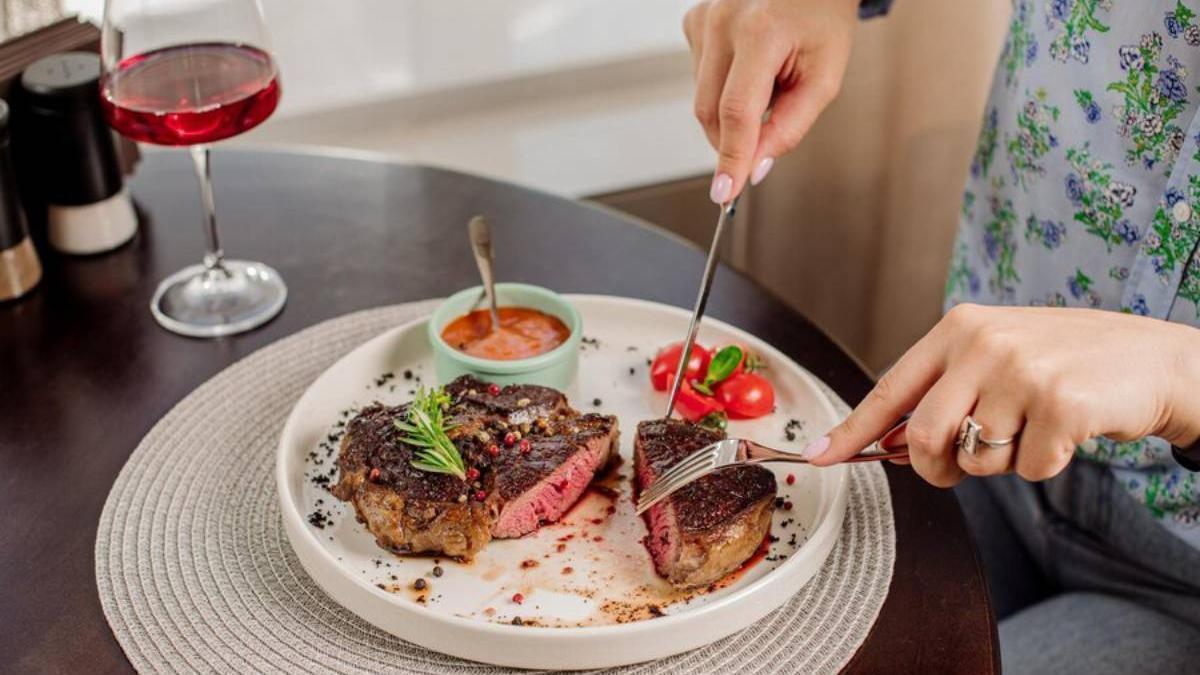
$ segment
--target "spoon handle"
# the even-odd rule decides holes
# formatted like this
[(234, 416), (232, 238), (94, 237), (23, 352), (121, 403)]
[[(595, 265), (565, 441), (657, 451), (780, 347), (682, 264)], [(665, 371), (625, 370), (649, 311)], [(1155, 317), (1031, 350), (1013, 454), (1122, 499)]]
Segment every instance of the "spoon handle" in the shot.
[(492, 330), (498, 330), (500, 326), (495, 290), (494, 259), (490, 227), (485, 219), (481, 216), (477, 215), (470, 220), (468, 227), (472, 248), (484, 288), (492, 324)]

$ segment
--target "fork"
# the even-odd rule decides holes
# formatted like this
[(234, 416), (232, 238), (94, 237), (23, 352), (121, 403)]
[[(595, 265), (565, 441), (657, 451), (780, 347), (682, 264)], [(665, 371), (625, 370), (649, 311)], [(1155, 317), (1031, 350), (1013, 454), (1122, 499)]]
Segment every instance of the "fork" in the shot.
[[(706, 446), (692, 453), (676, 464), (639, 495), (635, 513), (639, 515), (687, 485), (716, 470), (738, 465), (771, 462), (783, 462), (808, 464), (809, 460), (796, 453), (777, 450), (746, 439), (728, 438)], [(896, 424), (878, 440), (862, 452), (844, 461), (851, 462), (877, 461), (908, 458), (907, 441), (894, 442), (906, 431), (907, 419), (903, 419)]]

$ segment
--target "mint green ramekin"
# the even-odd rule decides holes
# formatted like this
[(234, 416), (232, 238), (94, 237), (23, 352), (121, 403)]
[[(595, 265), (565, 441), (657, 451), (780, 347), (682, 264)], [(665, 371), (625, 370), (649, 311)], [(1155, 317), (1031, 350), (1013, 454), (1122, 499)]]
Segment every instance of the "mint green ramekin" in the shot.
[(472, 374), (484, 380), (502, 385), (513, 384), (537, 384), (565, 391), (574, 380), (577, 373), (582, 332), (582, 319), (577, 309), (560, 294), (538, 286), (519, 283), (497, 283), (496, 287), (497, 303), (500, 307), (511, 306), (532, 308), (557, 317), (569, 328), (570, 334), (564, 343), (551, 351), (531, 358), (509, 361), (485, 359), (469, 355), (455, 349), (442, 339), (441, 334), (447, 324), (470, 311), (485, 306), (481, 301), (482, 287), (468, 288), (449, 297), (435, 310), (428, 324), (428, 334), (433, 351), (436, 376), (440, 384), (445, 384), (464, 374)]

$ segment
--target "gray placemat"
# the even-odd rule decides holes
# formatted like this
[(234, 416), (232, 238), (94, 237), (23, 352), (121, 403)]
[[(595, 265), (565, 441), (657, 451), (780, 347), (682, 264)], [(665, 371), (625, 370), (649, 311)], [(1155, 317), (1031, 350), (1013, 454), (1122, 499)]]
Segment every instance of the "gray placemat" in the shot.
[[(423, 302), (358, 312), (314, 326), (251, 354), (202, 385), (171, 410), (140, 443), (116, 480), (101, 516), (96, 542), (96, 575), (103, 611), (130, 661), (138, 671), (500, 673), (510, 670), (448, 657), (402, 641), (368, 624), (323, 593), (303, 570), (283, 532), (274, 480), (275, 445), (287, 414), (307, 386), (336, 359), (383, 330), (430, 313), (433, 303)], [(757, 673), (835, 672), (847, 663), (866, 637), (888, 592), (895, 555), (895, 536), (889, 490), (881, 466), (860, 464), (852, 467), (849, 504), (841, 537), (820, 573), (786, 605), (744, 631), (693, 652), (620, 670), (632, 673), (752, 672)], [(843, 415), (846, 406), (830, 392)]]

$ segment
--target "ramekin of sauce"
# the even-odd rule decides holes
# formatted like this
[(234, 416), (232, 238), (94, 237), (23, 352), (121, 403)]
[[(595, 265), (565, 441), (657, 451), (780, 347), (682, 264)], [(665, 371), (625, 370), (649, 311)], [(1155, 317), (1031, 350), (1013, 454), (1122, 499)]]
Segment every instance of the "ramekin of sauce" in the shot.
[(519, 383), (538, 384), (564, 390), (571, 384), (577, 371), (582, 322), (577, 309), (561, 295), (542, 287), (516, 283), (499, 283), (496, 288), (501, 327), (498, 331), (492, 331), (491, 320), (480, 287), (469, 288), (448, 298), (435, 311), (429, 322), (429, 338), (433, 347), (436, 375), (443, 384), (463, 374), (474, 374), (485, 380), (502, 384)]

